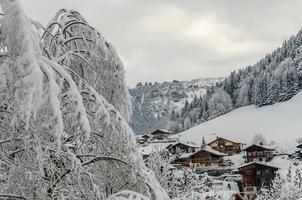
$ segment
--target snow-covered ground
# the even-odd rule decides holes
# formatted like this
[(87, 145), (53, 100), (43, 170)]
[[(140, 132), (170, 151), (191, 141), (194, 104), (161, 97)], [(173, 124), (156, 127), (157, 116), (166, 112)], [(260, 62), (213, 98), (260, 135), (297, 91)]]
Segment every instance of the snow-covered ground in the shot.
[(237, 141), (245, 143), (250, 143), (254, 135), (261, 133), (269, 142), (273, 140), (278, 143), (294, 145), (296, 139), (300, 136), (302, 136), (302, 91), (295, 96), (291, 100), (273, 105), (266, 106), (259, 108), (252, 106), (243, 107), (226, 114), (183, 132), (178, 134), (184, 139), (195, 142), (199, 144), (202, 142), (202, 136), (205, 136), (208, 143), (216, 135), (221, 137), (225, 137)]

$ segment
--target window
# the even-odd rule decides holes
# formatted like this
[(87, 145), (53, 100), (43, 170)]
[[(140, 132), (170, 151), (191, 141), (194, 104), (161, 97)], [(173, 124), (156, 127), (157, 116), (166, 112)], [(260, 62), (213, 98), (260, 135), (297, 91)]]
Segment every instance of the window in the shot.
[(259, 161), (263, 161), (263, 159), (261, 158), (259, 158)]

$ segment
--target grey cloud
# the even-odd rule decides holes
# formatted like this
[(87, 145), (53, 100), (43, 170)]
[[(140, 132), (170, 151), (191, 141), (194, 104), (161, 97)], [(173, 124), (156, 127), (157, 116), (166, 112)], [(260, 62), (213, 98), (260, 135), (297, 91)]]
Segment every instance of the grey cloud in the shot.
[(245, 0), (172, 0), (89, 0), (85, 1), (73, 0), (24, 0), (23, 3), (29, 16), (46, 24), (59, 8), (72, 8), (80, 11), (86, 19), (102, 33), (117, 49), (125, 64), (127, 81), (130, 86), (140, 81), (161, 81), (177, 79), (190, 79), (199, 77), (220, 76), (226, 75), (232, 70), (244, 67), (252, 64), (278, 46), (291, 35), (296, 33), (300, 29), (302, 22), (302, 0), (296, 0), (287, 1), (281, 0), (255, 0), (251, 1)]

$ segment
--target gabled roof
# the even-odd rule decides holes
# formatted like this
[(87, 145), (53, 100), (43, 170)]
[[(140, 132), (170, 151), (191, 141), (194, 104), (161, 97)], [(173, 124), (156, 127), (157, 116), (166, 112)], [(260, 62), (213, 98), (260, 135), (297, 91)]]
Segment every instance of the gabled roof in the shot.
[(271, 165), (265, 164), (267, 163), (255, 162), (249, 162), (251, 163), (247, 163), (240, 166), (237, 168), (240, 169), (246, 167), (250, 165), (259, 165), (264, 166), (269, 168), (273, 168), (277, 170), (280, 168)]
[(227, 156), (227, 154), (219, 152), (220, 151), (215, 150), (209, 146), (206, 146), (199, 151), (203, 151), (202, 150), (215, 155), (218, 156)]
[(153, 135), (158, 131), (164, 133), (164, 134), (168, 134), (172, 135), (172, 132), (171, 132), (167, 130), (161, 129), (157, 129), (153, 131), (149, 134)]
[(150, 138), (151, 136), (147, 134), (143, 134), (145, 135), (137, 135), (135, 136), (136, 138), (137, 139)]
[(180, 155), (177, 159), (184, 159), (189, 158), (198, 153), (203, 151), (206, 152), (207, 152), (213, 155), (220, 156), (226, 156), (228, 155), (217, 151), (213, 149), (209, 146), (206, 146), (200, 150), (196, 152), (190, 153), (184, 153)]
[(246, 151), (251, 148), (254, 147), (255, 147), (266, 150), (276, 150), (273, 148), (262, 145), (256, 144), (252, 144), (248, 146), (243, 149), (242, 151)]
[(196, 153), (185, 153), (181, 154), (179, 157), (178, 155), (178, 159), (182, 159), (189, 158), (194, 154)]
[(220, 139), (223, 139), (236, 144), (243, 144), (239, 142), (235, 142), (229, 139), (228, 139), (221, 137), (215, 137), (217, 138), (213, 140), (209, 143), (207, 144), (209, 145)]
[(182, 142), (178, 142), (172, 145), (173, 146), (168, 146), (168, 148), (171, 148), (180, 144), (190, 147), (198, 148), (199, 146), (193, 143), (187, 142), (188, 143)]

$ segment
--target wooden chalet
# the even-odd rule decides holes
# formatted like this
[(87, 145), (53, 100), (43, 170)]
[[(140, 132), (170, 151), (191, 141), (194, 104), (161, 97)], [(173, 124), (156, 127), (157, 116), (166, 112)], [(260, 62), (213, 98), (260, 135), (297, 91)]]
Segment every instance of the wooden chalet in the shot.
[(255, 195), (259, 192), (261, 188), (269, 188), (272, 182), (276, 175), (276, 171), (279, 169), (276, 167), (271, 166), (263, 163), (255, 162), (251, 162), (246, 164), (239, 167), (238, 168), (240, 175), (241, 173), (244, 192), (246, 195), (247, 199), (255, 199)]
[(274, 149), (269, 147), (263, 146), (261, 143), (260, 145), (256, 144), (253, 144), (248, 146), (241, 151), (244, 151), (245, 153), (244, 158), (246, 163), (251, 162), (268, 162), (272, 160), (274, 156), (273, 154), (274, 150)]
[(177, 143), (173, 145), (168, 146), (167, 148), (169, 152), (173, 155), (175, 154), (188, 153), (193, 153), (199, 150), (201, 148), (195, 144), (189, 143), (177, 142), (179, 143)]
[(207, 146), (194, 153), (184, 153), (177, 157), (173, 164), (180, 164), (185, 167), (199, 168), (212, 167), (218, 167), (223, 160), (223, 157), (227, 155), (226, 154), (219, 152), (215, 150), (208, 146)]
[(160, 129), (156, 129), (158, 130), (155, 130), (152, 132), (150, 134), (154, 140), (164, 140), (168, 138), (169, 136), (173, 135), (172, 132), (166, 130)]
[(243, 145), (242, 143), (232, 141), (232, 140), (227, 139), (220, 137), (218, 137), (207, 145), (211, 146), (214, 149), (222, 153), (228, 154), (229, 156), (240, 153), (242, 149)]

